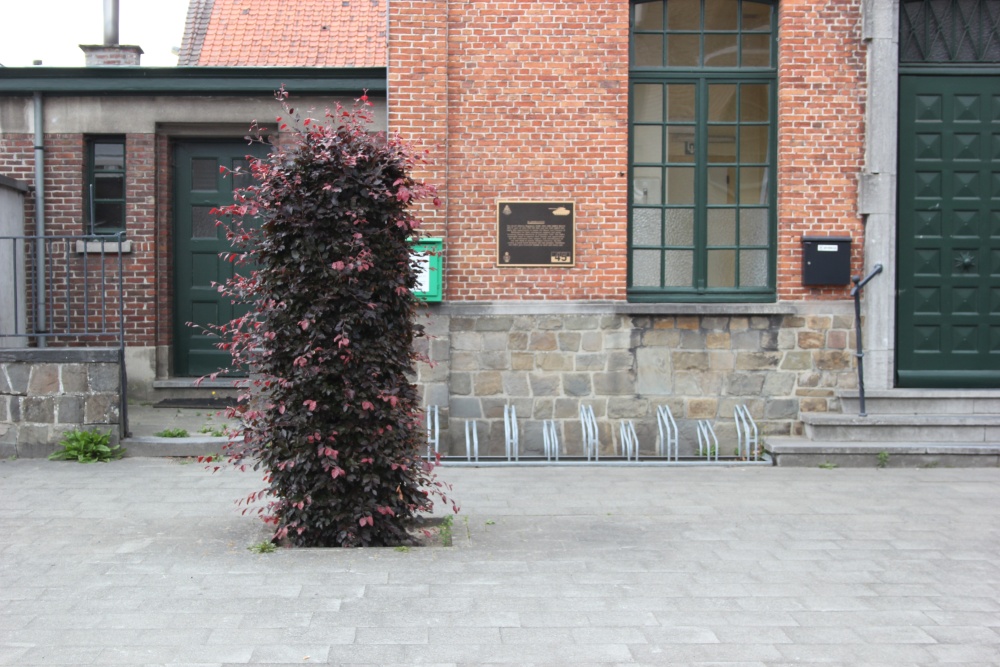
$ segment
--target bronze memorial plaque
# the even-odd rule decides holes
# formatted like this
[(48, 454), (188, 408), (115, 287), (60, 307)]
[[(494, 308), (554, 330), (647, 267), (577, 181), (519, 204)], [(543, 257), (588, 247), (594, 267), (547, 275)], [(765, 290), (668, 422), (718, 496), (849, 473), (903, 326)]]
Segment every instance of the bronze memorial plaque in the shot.
[(557, 201), (499, 201), (497, 209), (498, 266), (542, 266), (571, 267), (575, 265), (575, 214), (573, 202)]

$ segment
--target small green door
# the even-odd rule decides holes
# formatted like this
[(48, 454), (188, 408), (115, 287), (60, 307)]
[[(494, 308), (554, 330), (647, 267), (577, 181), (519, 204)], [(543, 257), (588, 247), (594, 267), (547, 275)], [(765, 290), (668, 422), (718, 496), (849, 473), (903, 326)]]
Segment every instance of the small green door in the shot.
[(900, 76), (897, 344), (897, 385), (903, 387), (977, 388), (1000, 387), (1000, 77), (952, 74), (944, 76), (912, 75)]
[[(176, 144), (175, 153), (175, 196), (174, 200), (175, 238), (175, 276), (174, 373), (178, 376), (201, 376), (229, 368), (231, 364), (230, 354), (217, 348), (219, 338), (204, 333), (199, 327), (230, 322), (236, 314), (233, 304), (218, 292), (217, 286), (234, 275), (234, 265), (219, 255), (232, 249), (226, 238), (226, 227), (215, 224), (219, 216), (210, 213), (215, 208), (233, 203), (233, 190), (246, 185), (246, 176), (235, 178), (229, 171), (239, 167), (246, 171), (249, 165), (248, 155), (265, 157), (267, 150), (259, 145), (248, 146), (245, 142), (188, 142)], [(242, 374), (230, 370), (229, 375)]]

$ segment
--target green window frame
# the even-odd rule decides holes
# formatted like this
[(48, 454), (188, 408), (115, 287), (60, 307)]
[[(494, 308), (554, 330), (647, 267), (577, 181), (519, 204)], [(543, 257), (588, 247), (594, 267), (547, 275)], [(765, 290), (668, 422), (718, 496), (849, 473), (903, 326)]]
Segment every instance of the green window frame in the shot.
[(628, 293), (630, 301), (774, 301), (776, 274), (776, 112), (777, 94), (776, 3), (769, 0), (631, 0)]
[(92, 235), (107, 235), (126, 231), (126, 186), (126, 139), (121, 136), (90, 137), (87, 141), (87, 171), (85, 199), (87, 204), (86, 221), (86, 233)]

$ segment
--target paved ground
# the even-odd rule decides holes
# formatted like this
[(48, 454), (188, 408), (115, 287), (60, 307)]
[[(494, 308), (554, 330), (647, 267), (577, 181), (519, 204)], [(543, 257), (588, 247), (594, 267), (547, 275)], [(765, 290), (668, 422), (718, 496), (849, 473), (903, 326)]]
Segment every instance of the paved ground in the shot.
[(605, 665), (1000, 665), (1000, 469), (566, 468), (452, 468), (443, 470), (462, 506), (452, 549), (286, 550), (257, 555), (246, 548), (266, 537), (262, 524), (237, 512), (232, 500), (258, 486), (256, 475), (231, 471), (210, 475), (200, 465), (168, 459), (130, 458), (109, 464), (89, 465), (32, 460), (0, 461), (0, 665), (496, 664)]

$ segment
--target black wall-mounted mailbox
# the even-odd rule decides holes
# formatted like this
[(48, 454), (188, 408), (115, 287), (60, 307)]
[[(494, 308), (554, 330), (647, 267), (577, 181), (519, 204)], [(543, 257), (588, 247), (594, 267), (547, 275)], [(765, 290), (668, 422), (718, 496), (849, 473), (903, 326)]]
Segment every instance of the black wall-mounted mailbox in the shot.
[(802, 237), (803, 253), (803, 259), (802, 282), (804, 286), (837, 285), (845, 285), (850, 284), (850, 263), (852, 238), (848, 237), (808, 237)]

